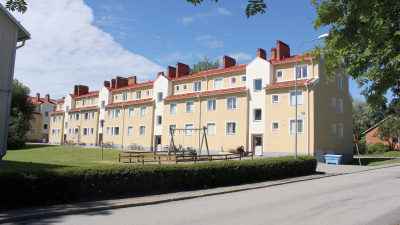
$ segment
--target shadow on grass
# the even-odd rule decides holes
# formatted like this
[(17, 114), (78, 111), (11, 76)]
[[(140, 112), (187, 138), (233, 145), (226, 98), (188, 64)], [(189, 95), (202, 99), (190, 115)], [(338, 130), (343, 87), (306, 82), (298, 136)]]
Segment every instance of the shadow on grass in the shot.
[(38, 148), (42, 148), (53, 147), (55, 146), (44, 144), (35, 144), (27, 143), (23, 148), (19, 149), (9, 149), (6, 151), (16, 151), (31, 150)]
[(39, 170), (52, 169), (56, 169), (68, 167), (73, 167), (71, 166), (59, 165), (47, 164), (37, 163), (27, 162), (11, 161), (7, 160), (3, 160), (2, 169), (2, 171), (8, 171), (27, 170)]
[[(361, 158), (361, 165), (368, 166), (371, 164), (375, 163), (388, 161), (390, 160), (397, 159), (395, 158), (384, 158), (378, 157), (376, 158)], [(353, 161), (354, 162), (352, 162), (347, 165), (359, 165), (359, 159), (355, 157)]]

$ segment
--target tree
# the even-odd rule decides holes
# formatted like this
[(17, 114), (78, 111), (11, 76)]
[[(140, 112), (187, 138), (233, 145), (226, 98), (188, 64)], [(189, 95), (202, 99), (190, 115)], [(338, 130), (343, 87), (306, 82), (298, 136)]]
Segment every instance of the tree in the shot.
[(361, 133), (366, 130), (372, 126), (376, 124), (377, 121), (372, 117), (372, 108), (359, 98), (356, 98), (353, 103), (353, 133), (358, 135), (361, 136)]
[[(248, 19), (251, 16), (253, 16), (259, 13), (264, 14), (267, 7), (267, 6), (264, 1), (265, 0), (248, 0), (248, 4), (246, 8), (246, 15)], [(200, 4), (204, 1), (202, 0), (187, 0), (187, 2), (189, 2), (195, 5)], [(210, 0), (213, 1), (218, 2), (218, 0)]]
[(7, 147), (10, 149), (18, 149), (22, 148), (25, 144), (26, 139), (25, 137), (26, 133), (30, 130), (30, 121), (32, 118), (32, 114), (35, 109), (35, 105), (31, 103), (28, 99), (30, 95), (30, 89), (22, 84), (16, 79), (14, 79), (13, 84), (11, 105), (9, 126)]
[(196, 65), (195, 63), (190, 71), (192, 73), (203, 71), (214, 69), (215, 69), (219, 68), (220, 64), (219, 63), (219, 59), (217, 59), (214, 63), (210, 62), (208, 57), (204, 56), (204, 61), (199, 61)]
[(387, 118), (379, 124), (377, 133), (373, 136), (379, 138), (383, 141), (388, 142), (389, 147), (391, 151), (395, 150), (395, 145), (398, 140), (398, 138), (400, 134), (400, 120), (394, 117), (390, 116)]
[(16, 11), (15, 10), (21, 13), (25, 13), (27, 9), (27, 5), (25, 1), (26, 0), (7, 0), (6, 4), (6, 8), (12, 11)]
[(314, 56), (319, 56), (323, 53), (326, 64), (325, 71), (329, 77), (336, 75), (338, 69), (344, 69), (343, 73), (355, 79), (360, 87), (365, 87), (362, 93), (367, 98), (367, 102), (370, 104), (391, 90), (395, 96), (400, 97), (400, 1), (396, 0), (365, 0), (361, 1), (343, 0), (313, 0), (312, 3), (316, 6), (317, 18), (313, 21), (315, 29), (326, 26), (330, 26), (329, 35), (322, 46), (316, 46), (312, 51)]

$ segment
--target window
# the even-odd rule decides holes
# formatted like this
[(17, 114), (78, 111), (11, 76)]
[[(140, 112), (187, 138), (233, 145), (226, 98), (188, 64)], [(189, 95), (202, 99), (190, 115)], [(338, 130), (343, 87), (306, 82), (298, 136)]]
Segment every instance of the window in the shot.
[[(303, 120), (297, 120), (297, 131), (298, 135), (299, 133), (302, 134), (303, 132)], [(296, 128), (295, 123), (295, 119), (291, 119), (290, 122), (290, 134), (295, 134), (296, 131), (294, 130), (296, 129), (295, 126)]]
[(254, 82), (254, 91), (261, 91), (262, 89), (262, 79), (255, 79)]
[(128, 109), (128, 113), (129, 117), (134, 117), (134, 108), (132, 107)]
[(49, 112), (47, 111), (45, 111), (45, 116), (49, 116)]
[[(168, 129), (168, 133), (170, 137), (171, 135), (171, 129), (176, 129), (176, 124), (170, 124)], [(176, 136), (176, 130), (173, 131), (173, 136)]]
[(61, 102), (59, 105), (59, 110), (62, 110), (63, 104)]
[(77, 121), (79, 120), (79, 114), (77, 113), (75, 114), (74, 115), (74, 120)]
[(32, 123), (37, 123), (37, 117), (33, 117), (30, 121)]
[(127, 101), (128, 97), (127, 98), (127, 93), (122, 93), (122, 101)]
[(343, 124), (339, 124), (339, 138), (343, 138)]
[(94, 128), (90, 128), (90, 135), (93, 135), (94, 133)]
[(95, 105), (95, 98), (93, 98), (95, 97), (91, 98), (91, 105)]
[(202, 91), (201, 90), (201, 81), (195, 81), (194, 83), (193, 81), (194, 88), (194, 92)]
[(119, 127), (112, 127), (113, 129), (112, 130), (112, 134), (110, 135), (117, 136), (119, 135)]
[(56, 130), (54, 129), (53, 128), (51, 132), (52, 136), (56, 136)]
[(119, 118), (120, 116), (120, 109), (114, 109), (113, 112), (113, 118)]
[(84, 114), (84, 120), (89, 120), (90, 118), (89, 119), (89, 114), (90, 113), (86, 112)]
[(338, 75), (338, 86), (341, 90), (342, 88), (342, 76), (340, 75)]
[[(303, 99), (302, 90), (298, 90), (297, 93), (297, 103), (298, 105), (302, 105), (303, 103)], [(295, 91), (291, 91), (289, 92), (290, 94), (290, 105), (293, 106), (295, 105), (295, 99), (296, 101), (295, 96), (296, 98), (295, 94)]]
[(110, 135), (110, 127), (106, 127), (106, 134), (109, 135)]
[(279, 103), (279, 95), (277, 94), (273, 94), (271, 97), (271, 102), (274, 103)]
[(117, 99), (118, 101), (118, 96), (116, 94), (114, 97), (115, 102)]
[(107, 110), (107, 117), (110, 118), (111, 118), (111, 110)]
[(247, 78), (246, 79), (246, 75), (242, 75), (244, 76), (241, 76), (241, 83), (245, 83)]
[(141, 99), (141, 91), (136, 91), (136, 99)]
[(133, 126), (128, 126), (127, 129), (127, 136), (133, 136)]
[(336, 124), (332, 124), (332, 133), (336, 133)]
[(145, 136), (145, 131), (146, 133), (145, 127), (146, 126), (139, 126), (139, 136)]
[(82, 105), (83, 107), (86, 106), (86, 100), (82, 100)]
[(69, 109), (69, 106), (66, 106), (66, 111), (70, 110)]
[(254, 109), (254, 121), (261, 121), (262, 119), (262, 109)]
[(207, 102), (207, 111), (216, 111), (216, 99), (208, 99)]
[(69, 119), (72, 120), (72, 114), (69, 114)]
[[(193, 134), (193, 130), (185, 130), (185, 136), (192, 136)], [(185, 129), (193, 129), (193, 127), (194, 129), (193, 124), (185, 124)]]
[(162, 117), (163, 116), (159, 115), (157, 117), (156, 123), (157, 125), (161, 125), (162, 123)]
[(333, 75), (332, 80), (332, 82), (335, 82), (335, 77)]
[(74, 134), (72, 135), (77, 136), (78, 136), (79, 129), (78, 128), (75, 128), (74, 130), (73, 128)]
[(207, 135), (216, 135), (216, 124), (214, 123), (207, 123)]
[(35, 128), (31, 128), (29, 132), (30, 135), (36, 135), (36, 133), (37, 129)]
[(230, 82), (231, 85), (236, 84), (236, 77), (231, 77)]
[(193, 113), (194, 111), (194, 102), (193, 101), (189, 101), (187, 102), (186, 103), (186, 113)]
[(342, 99), (340, 99), (338, 100), (339, 108), (339, 113), (343, 113), (343, 103)]
[(332, 98), (332, 107), (336, 107), (336, 99), (334, 98)]
[(176, 114), (177, 112), (177, 103), (170, 103), (170, 114)]
[(175, 90), (176, 92), (180, 90), (180, 85), (175, 85)]
[(67, 134), (71, 135), (71, 129), (69, 129), (69, 133)]
[(182, 86), (183, 91), (186, 91), (187, 90), (187, 86), (188, 85), (184, 84)]
[(283, 71), (282, 70), (278, 70), (276, 71), (275, 72), (276, 78), (282, 78), (283, 76)]
[(223, 87), (223, 78), (215, 78), (214, 81), (214, 88), (215, 90), (220, 89), (224, 88)]
[(93, 119), (94, 119), (94, 112), (91, 112), (90, 115), (91, 115), (90, 118)]
[(83, 136), (88, 136), (88, 128), (83, 128)]
[(279, 131), (279, 122), (275, 121), (273, 123), (272, 121), (272, 126), (271, 127), (272, 131)]
[(296, 70), (297, 78), (306, 78), (308, 77), (307, 66), (308, 65), (305, 65), (301, 66), (297, 66)]
[(226, 135), (236, 135), (236, 122), (227, 122), (226, 125)]
[(147, 107), (145, 106), (141, 106), (140, 109), (140, 116), (146, 116), (147, 112)]
[(157, 102), (161, 102), (163, 98), (163, 92), (158, 92), (157, 95)]
[(101, 101), (101, 109), (104, 109), (105, 105), (105, 101)]
[(64, 122), (64, 128), (67, 128), (68, 123), (66, 122)]
[(238, 99), (235, 97), (228, 97), (227, 100), (227, 110), (235, 110), (237, 107), (236, 100)]
[(146, 96), (149, 96), (150, 95), (150, 91), (148, 90), (146, 90)]

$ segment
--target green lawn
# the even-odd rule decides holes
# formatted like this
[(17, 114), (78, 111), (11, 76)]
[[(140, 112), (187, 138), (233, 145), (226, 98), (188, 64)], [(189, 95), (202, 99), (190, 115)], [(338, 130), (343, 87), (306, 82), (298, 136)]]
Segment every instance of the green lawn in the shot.
[(382, 154), (371, 154), (359, 155), (362, 157), (400, 157), (400, 151), (388, 151), (390, 152), (386, 152)]
[[(387, 164), (396, 163), (400, 163), (400, 158), (386, 158), (378, 157), (366, 158), (360, 157), (361, 159), (361, 164), (365, 166), (375, 166)], [(358, 158), (353, 159), (355, 160), (349, 165), (359, 165), (359, 161)]]
[(57, 146), (34, 144), (28, 144), (21, 150), (8, 150), (6, 155), (3, 159), (3, 170), (15, 170), (22, 169), (26, 170), (39, 169), (51, 169), (65, 167), (92, 166), (108, 164), (114, 164), (118, 163), (118, 152), (124, 152), (124, 150), (104, 149), (104, 155), (103, 153), (104, 161), (101, 160), (101, 148), (84, 148), (68, 146)]

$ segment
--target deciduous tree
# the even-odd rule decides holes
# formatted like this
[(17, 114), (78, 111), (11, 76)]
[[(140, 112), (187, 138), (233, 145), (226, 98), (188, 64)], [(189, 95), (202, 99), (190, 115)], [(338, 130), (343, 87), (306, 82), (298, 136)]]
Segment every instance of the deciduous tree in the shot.
[(25, 1), (26, 0), (7, 0), (6, 4), (6, 8), (12, 11), (17, 11), (21, 13), (25, 13), (27, 9), (27, 5)]
[(189, 71), (192, 73), (203, 71), (214, 69), (215, 69), (219, 68), (220, 64), (219, 63), (219, 59), (217, 59), (214, 63), (210, 62), (208, 57), (204, 56), (203, 55), (204, 59), (203, 61), (199, 61), (198, 63), (193, 65), (192, 69)]
[(400, 134), (400, 120), (394, 117), (390, 116), (387, 118), (379, 124), (377, 133), (373, 136), (379, 138), (383, 141), (387, 142), (389, 146), (390, 150), (394, 151), (396, 142), (397, 141)]

